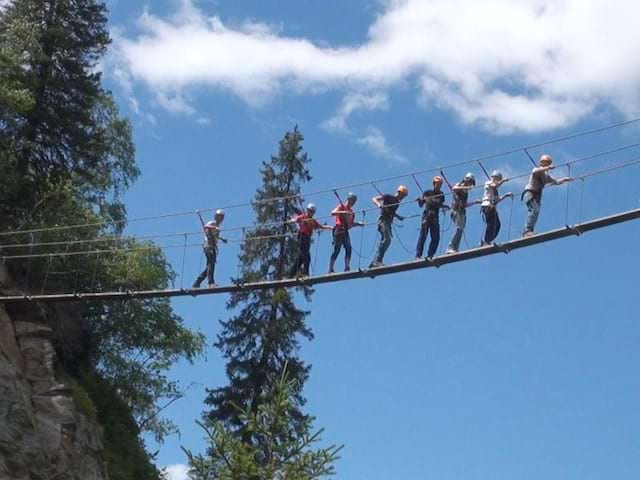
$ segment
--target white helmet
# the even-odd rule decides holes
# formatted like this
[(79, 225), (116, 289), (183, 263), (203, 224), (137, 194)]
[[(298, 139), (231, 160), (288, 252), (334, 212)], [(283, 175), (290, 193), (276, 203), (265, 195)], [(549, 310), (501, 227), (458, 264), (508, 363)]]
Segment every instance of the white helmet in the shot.
[(464, 177), (464, 181), (465, 180), (472, 183), (474, 185), (476, 184), (475, 177), (475, 176), (472, 172), (468, 172)]
[(306, 208), (308, 212), (309, 211), (316, 212), (317, 209), (315, 204), (311, 203), (309, 203)]
[(347, 200), (353, 200), (355, 202), (358, 198), (358, 196), (353, 192), (349, 192), (347, 196)]
[(215, 211), (215, 215), (218, 216), (225, 216), (225, 213), (223, 209), (218, 209)]
[(490, 174), (491, 178), (495, 178), (499, 180), (502, 180), (503, 178), (503, 176), (501, 172), (497, 170), (495, 170)]

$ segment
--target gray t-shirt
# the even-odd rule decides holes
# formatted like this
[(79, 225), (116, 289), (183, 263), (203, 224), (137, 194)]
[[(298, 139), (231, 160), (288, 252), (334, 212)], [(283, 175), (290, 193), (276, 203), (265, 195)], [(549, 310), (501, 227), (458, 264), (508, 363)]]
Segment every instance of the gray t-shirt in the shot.
[(527, 184), (524, 191), (530, 191), (541, 195), (543, 189), (545, 185), (550, 184), (558, 184), (558, 181), (551, 176), (547, 170), (537, 171), (537, 168), (534, 168), (531, 173)]

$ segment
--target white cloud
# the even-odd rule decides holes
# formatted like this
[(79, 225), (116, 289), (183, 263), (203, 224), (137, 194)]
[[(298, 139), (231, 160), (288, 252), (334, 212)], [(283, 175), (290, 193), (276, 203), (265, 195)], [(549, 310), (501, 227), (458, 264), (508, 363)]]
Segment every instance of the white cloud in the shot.
[(3, 8), (9, 5), (12, 1), (13, 0), (0, 0), (0, 8)]
[(176, 464), (165, 467), (166, 476), (166, 480), (189, 480), (188, 472), (189, 470), (188, 466), (183, 464)]
[[(640, 55), (640, 31), (637, 27), (640, 5), (638, 1), (571, 0), (390, 0), (381, 3), (384, 9), (371, 26), (366, 39), (356, 47), (319, 46), (304, 38), (287, 37), (269, 25), (253, 22), (231, 27), (216, 16), (207, 16), (187, 0), (182, 0), (182, 8), (169, 20), (147, 12), (139, 19), (140, 34), (131, 38), (118, 38), (116, 48), (121, 64), (135, 80), (146, 83), (162, 98), (176, 100), (162, 105), (184, 114), (189, 108), (180, 93), (187, 89), (202, 86), (233, 92), (251, 105), (263, 103), (274, 95), (332, 90), (383, 92), (399, 83), (415, 84), (420, 103), (454, 111), (462, 121), (500, 132), (515, 130), (541, 131), (570, 125), (602, 105), (610, 106), (627, 115), (640, 114)], [(350, 115), (346, 98), (333, 120), (325, 127), (341, 129)]]
[(404, 164), (409, 163), (408, 159), (396, 151), (390, 146), (388, 144), (385, 136), (381, 130), (375, 127), (369, 127), (365, 135), (357, 139), (357, 143), (363, 146), (373, 154), (396, 164)]
[(369, 111), (380, 110), (386, 110), (390, 107), (386, 94), (378, 92), (374, 93), (350, 92), (344, 97), (341, 105), (334, 116), (323, 122), (322, 127), (329, 131), (340, 132), (344, 132), (348, 131), (347, 121), (352, 114), (359, 110)]

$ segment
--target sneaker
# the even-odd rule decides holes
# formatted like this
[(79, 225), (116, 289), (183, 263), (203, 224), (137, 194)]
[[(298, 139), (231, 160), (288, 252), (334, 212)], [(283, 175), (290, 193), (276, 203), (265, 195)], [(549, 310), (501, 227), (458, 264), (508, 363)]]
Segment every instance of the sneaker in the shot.
[(453, 254), (457, 253), (457, 250), (456, 250), (452, 248), (448, 248), (445, 253), (446, 254)]
[(536, 234), (532, 231), (525, 231), (522, 236), (523, 236), (523, 238), (529, 237), (534, 235)]
[(196, 284), (195, 282), (192, 286), (192, 289), (198, 289), (200, 288), (200, 284), (196, 282)]
[(344, 272), (349, 272), (351, 270), (350, 267), (345, 267)]
[(335, 273), (334, 269), (329, 269), (328, 274), (333, 274)]
[(383, 266), (383, 263), (378, 261), (375, 261), (370, 264), (369, 268), (375, 268)]
[(213, 288), (217, 286), (218, 285), (214, 282), (212, 282), (208, 284), (209, 289), (210, 288)]

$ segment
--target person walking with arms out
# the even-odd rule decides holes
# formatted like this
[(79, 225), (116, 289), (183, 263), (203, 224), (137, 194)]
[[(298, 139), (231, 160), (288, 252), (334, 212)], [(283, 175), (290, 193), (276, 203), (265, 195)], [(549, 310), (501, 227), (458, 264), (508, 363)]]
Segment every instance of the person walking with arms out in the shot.
[(533, 235), (536, 224), (540, 213), (542, 192), (546, 185), (560, 185), (573, 180), (570, 176), (557, 180), (549, 174), (549, 170), (554, 169), (553, 160), (551, 155), (545, 154), (540, 157), (539, 166), (532, 169), (528, 182), (524, 190), (522, 197), (526, 204), (528, 213), (523, 235), (525, 237)]
[(345, 251), (345, 271), (349, 271), (352, 252), (352, 248), (350, 236), (350, 229), (355, 226), (364, 226), (363, 224), (355, 221), (355, 215), (353, 208), (358, 198), (355, 193), (350, 192), (345, 203), (340, 202), (338, 206), (330, 214), (335, 217), (335, 226), (333, 230), (333, 251), (330, 259), (329, 272), (334, 274), (335, 262), (343, 246)]
[(290, 223), (297, 223), (299, 229), (298, 233), (299, 249), (299, 254), (291, 273), (291, 277), (296, 277), (301, 272), (303, 276), (309, 276), (309, 272), (311, 261), (311, 238), (314, 231), (319, 230), (332, 230), (331, 226), (321, 224), (314, 218), (317, 208), (312, 202), (306, 208), (306, 212), (298, 214), (290, 220)]
[(476, 183), (474, 174), (469, 171), (461, 181), (455, 184), (452, 188), (452, 194), (451, 217), (455, 225), (456, 229), (446, 252), (448, 254), (455, 253), (459, 250), (460, 244), (466, 225), (466, 208), (473, 205), (482, 203), (478, 200), (471, 202), (468, 201), (469, 191), (475, 187)]
[(203, 248), (206, 259), (206, 267), (197, 278), (193, 285), (193, 288), (199, 288), (203, 280), (207, 278), (209, 287), (215, 286), (214, 276), (217, 259), (218, 249), (218, 240), (227, 243), (226, 239), (220, 237), (221, 225), (225, 217), (225, 213), (221, 208), (215, 211), (214, 221), (204, 222), (199, 212), (197, 212), (203, 228), (204, 236), (204, 244)]
[(392, 228), (393, 220), (397, 219), (402, 222), (405, 218), (396, 213), (401, 201), (410, 193), (408, 189), (405, 185), (400, 185), (397, 190), (395, 195), (389, 194), (382, 194), (375, 197), (372, 200), (376, 207), (380, 208), (380, 214), (378, 222), (378, 230), (380, 234), (380, 241), (376, 257), (369, 267), (372, 268), (382, 266), (385, 253), (389, 247), (392, 239)]
[(507, 182), (509, 178), (503, 178), (502, 173), (496, 170), (490, 175), (490, 179), (484, 184), (484, 191), (481, 203), (482, 213), (486, 224), (483, 241), (480, 246), (489, 245), (494, 242), (500, 232), (501, 224), (497, 208), (498, 204), (506, 198), (512, 198), (514, 194), (510, 192), (502, 196), (499, 195), (498, 188), (503, 184)]
[(422, 196), (416, 199), (420, 207), (424, 207), (420, 232), (416, 248), (416, 260), (422, 257), (427, 236), (430, 235), (431, 239), (426, 257), (430, 259), (436, 254), (440, 239), (440, 232), (439, 213), (441, 208), (448, 208), (444, 203), (445, 199), (442, 187), (444, 180), (440, 175), (433, 178), (433, 189), (424, 191)]

